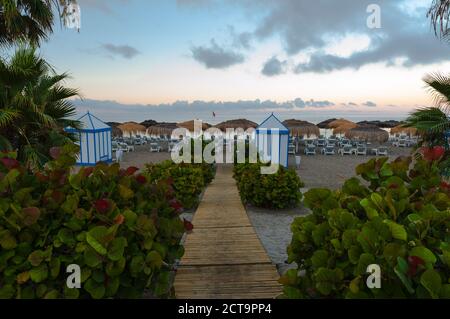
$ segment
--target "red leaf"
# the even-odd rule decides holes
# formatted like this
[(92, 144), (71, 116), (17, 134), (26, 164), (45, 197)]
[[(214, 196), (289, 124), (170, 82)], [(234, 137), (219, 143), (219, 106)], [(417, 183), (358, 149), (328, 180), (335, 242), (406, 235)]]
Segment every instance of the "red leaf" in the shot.
[(108, 212), (109, 208), (110, 208), (110, 204), (108, 200), (104, 199), (99, 199), (94, 202), (94, 206), (96, 210), (100, 213), (104, 214), (104, 213)]
[(92, 173), (94, 170), (94, 168), (92, 167), (88, 167), (84, 169), (83, 172), (83, 176), (85, 177), (89, 177)]
[(136, 175), (136, 181), (140, 184), (145, 184), (147, 182), (147, 178), (146, 177), (142, 175), (138, 175), (137, 177)]
[(17, 160), (10, 158), (2, 158), (1, 161), (4, 166), (9, 170), (18, 168), (20, 165), (20, 164)]
[(39, 208), (35, 207), (30, 207), (22, 209), (22, 213), (24, 214), (24, 219), (23, 221), (26, 226), (30, 226), (36, 223), (40, 215), (40, 211)]
[(192, 231), (194, 227), (192, 223), (189, 221), (185, 219), (183, 219), (184, 225), (184, 227), (187, 232), (191, 232)]
[(129, 167), (129, 169), (128, 167), (124, 173), (125, 176), (129, 176), (134, 175), (135, 172), (139, 170), (139, 168), (135, 167)]
[(35, 175), (37, 179), (41, 182), (45, 182), (48, 181), (49, 177), (45, 175), (40, 172), (36, 172)]
[(183, 207), (179, 201), (175, 199), (174, 199), (170, 201), (170, 206), (177, 212), (182, 212), (183, 208)]
[(124, 224), (123, 223), (125, 219), (125, 217), (121, 214), (120, 214), (114, 219), (114, 223), (118, 225)]
[(433, 147), (422, 147), (421, 151), (423, 156), (425, 160), (430, 161), (437, 161), (441, 159), (445, 153), (445, 148), (441, 146), (435, 146)]

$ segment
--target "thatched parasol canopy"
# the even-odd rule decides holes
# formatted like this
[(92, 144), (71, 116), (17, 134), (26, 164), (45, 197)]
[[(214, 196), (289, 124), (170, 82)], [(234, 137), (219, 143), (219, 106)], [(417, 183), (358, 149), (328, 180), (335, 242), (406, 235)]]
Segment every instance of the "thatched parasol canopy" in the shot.
[(337, 127), (333, 129), (333, 134), (335, 135), (340, 134), (344, 134), (348, 132), (350, 130), (354, 128), (358, 127), (358, 125), (354, 123), (345, 123), (347, 124), (342, 124), (342, 125)]
[(316, 125), (320, 128), (323, 129), (327, 129), (329, 124), (330, 123), (338, 119), (334, 118), (331, 118), (333, 119), (330, 119), (323, 121)]
[(344, 135), (348, 138), (357, 138), (369, 142), (374, 142), (383, 143), (389, 140), (389, 133), (386, 131), (376, 126), (370, 125), (363, 126), (359, 126), (350, 130)]
[(412, 127), (405, 127), (401, 125), (394, 127), (390, 130), (391, 135), (392, 134), (403, 133), (408, 135), (413, 136), (417, 135), (417, 129)]
[[(194, 132), (194, 120), (189, 120), (191, 121), (181, 122), (183, 123), (178, 123), (177, 126), (181, 128), (185, 128), (190, 131), (193, 132)], [(203, 122), (202, 123), (202, 130), (206, 130), (211, 127), (211, 125), (207, 123)]]
[(123, 136), (123, 132), (117, 127), (121, 124), (120, 123), (114, 122), (109, 122), (105, 123), (108, 124), (112, 129), (112, 136), (117, 137), (121, 137)]
[(298, 120), (292, 119), (288, 119), (290, 120), (286, 120), (282, 123), (289, 128), (291, 135), (296, 136), (303, 136), (305, 135), (309, 137), (309, 136), (313, 135), (318, 136), (320, 135), (320, 131), (319, 127), (312, 123), (305, 121)]
[(214, 126), (217, 128), (221, 130), (222, 131), (226, 131), (226, 129), (230, 128), (234, 129), (243, 128), (241, 129), (246, 130), (249, 128), (255, 128), (258, 126), (257, 123), (251, 121), (246, 119), (234, 119), (236, 120), (231, 120), (220, 123)]
[(162, 123), (158, 123), (155, 125), (148, 127), (146, 133), (149, 135), (153, 135), (157, 136), (162, 135), (171, 135), (173, 130), (177, 129), (178, 127), (176, 123), (168, 123), (164, 122)]
[(146, 127), (135, 122), (127, 122), (118, 126), (118, 127), (122, 132), (135, 133), (145, 133), (146, 131)]
[(338, 119), (333, 121), (328, 124), (328, 128), (332, 129), (345, 125), (354, 125), (355, 128), (357, 125), (357, 124), (351, 121), (344, 119)]

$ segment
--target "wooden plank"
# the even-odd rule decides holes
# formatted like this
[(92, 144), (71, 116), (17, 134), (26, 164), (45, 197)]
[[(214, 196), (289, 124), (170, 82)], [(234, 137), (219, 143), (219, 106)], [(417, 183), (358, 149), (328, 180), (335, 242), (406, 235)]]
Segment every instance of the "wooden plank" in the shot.
[(207, 189), (193, 219), (194, 228), (193, 232), (187, 235), (184, 245), (185, 253), (177, 270), (174, 283), (176, 296), (182, 298), (274, 298), (281, 293), (281, 286), (277, 281), (279, 277), (275, 267), (268, 256), (254, 230), (243, 206), (229, 166), (220, 165), (214, 180)]

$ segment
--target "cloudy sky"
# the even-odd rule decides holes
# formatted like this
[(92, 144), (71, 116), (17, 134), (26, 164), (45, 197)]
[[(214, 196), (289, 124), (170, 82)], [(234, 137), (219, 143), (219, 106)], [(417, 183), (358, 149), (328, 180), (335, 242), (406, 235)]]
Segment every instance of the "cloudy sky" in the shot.
[[(42, 54), (61, 72), (67, 71), (73, 76), (69, 84), (81, 90), (84, 100), (76, 102), (80, 113), (88, 109), (109, 121), (142, 120), (152, 118), (158, 120), (176, 121), (198, 118), (211, 122), (240, 117), (261, 120), (267, 113), (274, 112), (283, 118), (291, 117), (318, 120), (334, 116), (344, 116), (352, 118), (401, 118), (418, 106), (429, 105), (431, 101), (421, 80), (425, 73), (450, 70), (450, 47), (434, 37), (425, 14), (432, 0), (177, 0), (79, 0), (82, 12), (82, 27), (80, 32), (55, 27), (55, 33), (42, 48)], [(367, 11), (369, 4), (377, 4), (381, 10), (381, 28), (368, 28), (367, 19), (372, 13)]]

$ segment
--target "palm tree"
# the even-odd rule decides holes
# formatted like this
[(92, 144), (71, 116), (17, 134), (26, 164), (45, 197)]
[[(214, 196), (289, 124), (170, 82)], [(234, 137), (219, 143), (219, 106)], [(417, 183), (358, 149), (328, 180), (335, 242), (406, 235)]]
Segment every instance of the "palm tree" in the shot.
[(77, 126), (76, 121), (67, 119), (77, 113), (69, 98), (79, 95), (78, 90), (64, 87), (61, 83), (69, 76), (65, 74), (57, 75), (43, 58), (37, 55), (35, 49), (27, 47), (20, 47), (9, 61), (0, 60), (0, 149), (7, 147), (17, 150), (20, 159), (28, 161), (35, 166), (40, 166), (48, 160), (48, 151), (52, 146), (61, 145), (71, 137), (64, 133), (63, 128), (68, 125)]
[(422, 134), (424, 141), (431, 145), (445, 145), (445, 140), (444, 135), (450, 128), (449, 112), (450, 110), (450, 77), (439, 73), (426, 75), (424, 79), (429, 91), (433, 97), (436, 106), (432, 107), (425, 107), (417, 110), (410, 115), (406, 121), (406, 126), (415, 127)]
[(52, 9), (53, 6), (58, 7), (58, 3), (54, 0), (0, 0), (0, 45), (9, 46), (19, 41), (29, 42), (35, 45), (39, 44), (41, 40), (47, 39), (48, 34), (52, 33), (52, 25), (54, 17)]
[(433, 0), (432, 4), (427, 14), (430, 19), (436, 35), (447, 39), (449, 35), (448, 30), (448, 24), (450, 16), (450, 0)]

